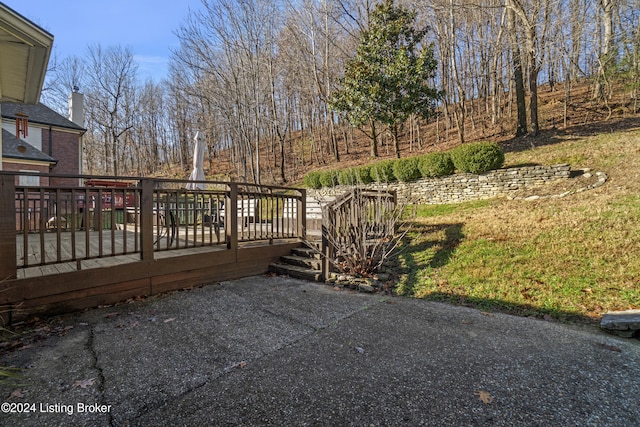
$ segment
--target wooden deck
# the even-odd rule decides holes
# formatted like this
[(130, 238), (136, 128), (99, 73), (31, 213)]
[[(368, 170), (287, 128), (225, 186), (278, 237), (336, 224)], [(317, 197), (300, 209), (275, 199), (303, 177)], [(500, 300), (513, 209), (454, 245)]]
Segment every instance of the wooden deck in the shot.
[(152, 261), (141, 259), (140, 253), (25, 268), (19, 270), (17, 278), (0, 282), (0, 305), (12, 307), (9, 313), (3, 316), (5, 325), (34, 315), (55, 314), (119, 302), (133, 297), (146, 296), (208, 283), (266, 273), (269, 269), (269, 264), (290, 253), (293, 248), (301, 246), (302, 241), (297, 238), (264, 241), (242, 242), (234, 249), (228, 249), (226, 245), (204, 246), (156, 252)]
[[(4, 307), (0, 316), (5, 324), (31, 316), (62, 313), (222, 280), (244, 277), (268, 272), (270, 264), (303, 243), (306, 227), (305, 208), (306, 192), (302, 189), (223, 182), (207, 182), (207, 190), (186, 190), (185, 182), (150, 178), (129, 179), (126, 186), (38, 187), (16, 185), (20, 181), (15, 173), (0, 171), (0, 306)], [(107, 185), (113, 178), (103, 177)]]
[[(23, 234), (17, 234), (16, 241), (16, 257), (17, 265), (27, 268), (40, 265), (44, 264), (63, 263), (62, 271), (68, 271), (68, 264), (72, 262), (88, 261), (92, 258), (112, 256), (125, 254), (134, 255), (136, 246), (134, 233), (127, 236), (119, 235), (113, 242), (110, 235), (93, 231), (77, 231), (73, 233), (61, 233), (59, 241), (57, 233), (45, 233), (41, 236), (36, 234), (26, 236), (26, 242)], [(139, 260), (139, 252), (137, 256)]]
[[(26, 263), (24, 237), (21, 233), (16, 236), (16, 260), (18, 265), (23, 267), (18, 269), (17, 278), (22, 279), (97, 268), (118, 266), (141, 261), (140, 242), (136, 247), (136, 234), (134, 228), (130, 228), (129, 232), (120, 229), (113, 237), (109, 232), (88, 231), (64, 232), (59, 235), (54, 232), (44, 234), (43, 238), (36, 234), (27, 237)], [(226, 251), (227, 247), (224, 228), (213, 230), (206, 230), (183, 227), (177, 230), (172, 242), (166, 230), (154, 235), (154, 259), (159, 260), (193, 254)], [(240, 248), (267, 246), (271, 245), (267, 228), (260, 230), (254, 226), (252, 231), (256, 235), (265, 237), (239, 243)], [(289, 239), (279, 239), (286, 243), (300, 239), (293, 238)]]

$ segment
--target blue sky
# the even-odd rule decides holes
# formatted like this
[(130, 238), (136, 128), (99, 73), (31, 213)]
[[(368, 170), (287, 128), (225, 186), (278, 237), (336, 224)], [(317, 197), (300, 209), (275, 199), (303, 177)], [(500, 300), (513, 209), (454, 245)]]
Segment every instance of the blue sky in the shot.
[(60, 59), (73, 55), (84, 57), (90, 44), (100, 44), (104, 48), (117, 45), (128, 46), (134, 55), (139, 67), (138, 74), (141, 80), (152, 78), (157, 82), (167, 76), (167, 64), (171, 49), (178, 47), (178, 40), (174, 33), (186, 19), (189, 9), (196, 10), (201, 7), (201, 0), (0, 0), (5, 4), (44, 29), (54, 35), (54, 54)]

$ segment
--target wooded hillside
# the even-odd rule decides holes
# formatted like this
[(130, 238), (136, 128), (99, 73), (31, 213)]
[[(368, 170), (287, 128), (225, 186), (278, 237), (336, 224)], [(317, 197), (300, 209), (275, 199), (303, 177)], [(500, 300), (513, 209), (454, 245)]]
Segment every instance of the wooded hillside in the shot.
[[(57, 59), (48, 76), (44, 102), (64, 111), (68, 93), (77, 85), (86, 96), (85, 172), (91, 174), (188, 176), (196, 129), (205, 132), (207, 144), (207, 177), (262, 183), (296, 183), (308, 170), (370, 161), (368, 136), (373, 124), (380, 138), (379, 157), (393, 156), (387, 125), (372, 123), (357, 130), (346, 123), (345, 118), (329, 108), (329, 100), (342, 83), (345, 66), (354, 54), (377, 3), (369, 0), (217, 0), (205, 0), (203, 11), (193, 13), (176, 33), (181, 45), (172, 58), (170, 79), (159, 83), (138, 80), (133, 52), (121, 46), (89, 46), (87, 56)], [(539, 131), (638, 115), (640, 79), (640, 0), (505, 0), (482, 0), (473, 4), (441, 0), (388, 2), (416, 13), (417, 30), (427, 30), (423, 44), (432, 47), (437, 64), (434, 77), (427, 84), (441, 92), (436, 115), (426, 120), (412, 115), (399, 128), (399, 156), (448, 148), (454, 144), (481, 139), (502, 140), (527, 134), (527, 143), (534, 144)]]

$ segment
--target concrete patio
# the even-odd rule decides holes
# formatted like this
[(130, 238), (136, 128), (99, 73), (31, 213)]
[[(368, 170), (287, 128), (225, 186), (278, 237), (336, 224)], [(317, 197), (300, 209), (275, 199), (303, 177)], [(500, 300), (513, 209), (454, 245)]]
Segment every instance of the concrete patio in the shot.
[(415, 426), (536, 426), (540, 425), (611, 426), (640, 425), (640, 380), (640, 341), (609, 336), (593, 327), (578, 327), (417, 300), (373, 294), (361, 294), (283, 277), (255, 276), (50, 319), (45, 329), (34, 331), (24, 347), (2, 352), (0, 365), (26, 368), (20, 385), (0, 386), (0, 393), (10, 409), (20, 403), (34, 404), (31, 413), (0, 413), (0, 425), (42, 426), (291, 425)]

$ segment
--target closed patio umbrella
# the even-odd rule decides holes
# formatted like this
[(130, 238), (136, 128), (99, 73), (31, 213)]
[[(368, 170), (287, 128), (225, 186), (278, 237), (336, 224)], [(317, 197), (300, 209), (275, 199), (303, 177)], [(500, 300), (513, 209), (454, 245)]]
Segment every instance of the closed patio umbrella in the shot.
[[(193, 162), (193, 169), (189, 177), (189, 181), (200, 181), (205, 180), (204, 169), (203, 171), (204, 153), (205, 145), (202, 136), (200, 136), (199, 130), (194, 137), (195, 144)], [(189, 182), (185, 188), (192, 190), (199, 189), (205, 190), (205, 183)]]

